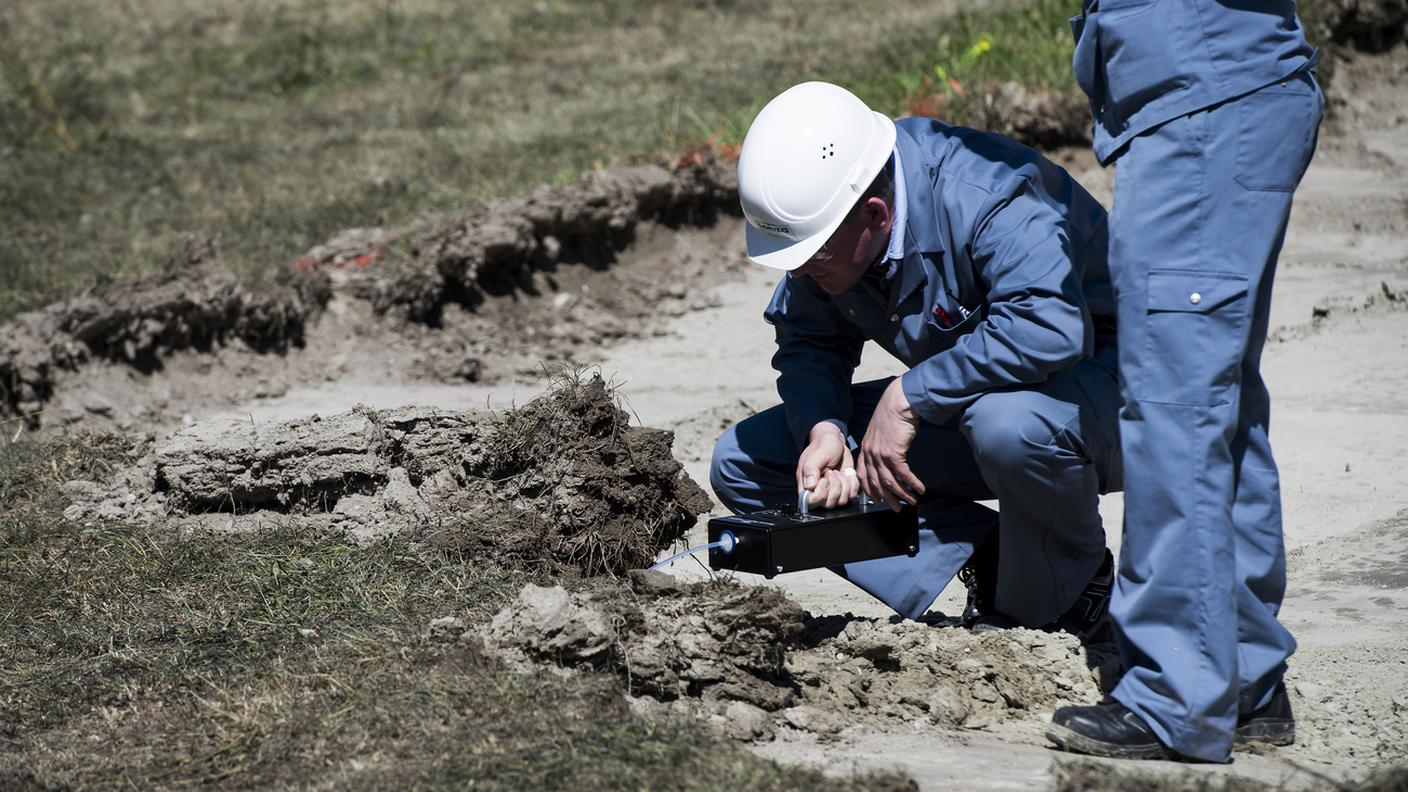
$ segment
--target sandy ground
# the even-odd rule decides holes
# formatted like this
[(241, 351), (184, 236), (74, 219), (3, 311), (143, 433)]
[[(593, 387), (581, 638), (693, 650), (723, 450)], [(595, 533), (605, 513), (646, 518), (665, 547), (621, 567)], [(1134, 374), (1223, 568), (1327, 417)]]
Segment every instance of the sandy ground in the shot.
[[(1273, 441), (1281, 470), (1290, 581), (1282, 618), (1301, 642), (1288, 673), (1299, 721), (1299, 742), (1291, 748), (1238, 756), (1232, 766), (1191, 768), (1154, 762), (1168, 770), (1246, 775), (1293, 788), (1323, 785), (1318, 775), (1357, 777), (1381, 764), (1408, 762), (1408, 543), (1408, 248), (1408, 55), (1401, 46), (1396, 53), (1340, 66), (1334, 119), (1322, 131), (1320, 150), (1298, 193), (1277, 282), (1263, 371), (1273, 394)], [(776, 280), (767, 270), (739, 267), (743, 229), (734, 218), (711, 227), (685, 230), (647, 229), (622, 260), (714, 256), (721, 261), (719, 283), (694, 285), (703, 297), (653, 336), (577, 356), (597, 362), (644, 425), (676, 429), (675, 451), (696, 481), (705, 482), (712, 443), (724, 426), (776, 402), (769, 359), (773, 336), (760, 315)], [(350, 333), (344, 351), (315, 370), (295, 361), (262, 361), (242, 384), (249, 392), (229, 407), (228, 381), (210, 379), (208, 400), (194, 383), (229, 362), (220, 356), (176, 356), (159, 376), (142, 380), (143, 397), (163, 401), (159, 412), (193, 421), (266, 423), (317, 413), (328, 415), (361, 404), (381, 408), (412, 404), (452, 408), (509, 407), (540, 393), (544, 379), (526, 368), (489, 385), (409, 383), (394, 376), (415, 347), (352, 332), (369, 320), (358, 306), (336, 300), (313, 333), (313, 347)], [(838, 773), (861, 769), (897, 769), (913, 775), (924, 789), (1025, 789), (1047, 785), (1051, 763), (1064, 757), (1045, 748), (1041, 732), (1050, 712), (1032, 712), (1029, 722), (982, 731), (945, 731), (932, 727), (854, 727), (827, 739), (785, 731), (754, 749), (778, 761), (816, 764)], [(828, 573), (799, 573), (771, 581), (813, 613), (887, 617), (885, 608)], [(1108, 205), (1112, 172), (1099, 169), (1086, 151), (1063, 155), (1075, 175)], [(130, 372), (86, 370), (87, 392), (131, 393)], [(1112, 546), (1118, 548), (1123, 500), (1114, 493), (1100, 505)], [(872, 347), (858, 377), (897, 373), (894, 360)], [(962, 588), (955, 582), (933, 608), (954, 615), (962, 606)], [(684, 559), (669, 568), (677, 576), (694, 580), (708, 574), (698, 562)], [(703, 521), (689, 535), (690, 544), (702, 544)], [(185, 383), (163, 397), (166, 382)], [(248, 369), (249, 356), (232, 353)]]

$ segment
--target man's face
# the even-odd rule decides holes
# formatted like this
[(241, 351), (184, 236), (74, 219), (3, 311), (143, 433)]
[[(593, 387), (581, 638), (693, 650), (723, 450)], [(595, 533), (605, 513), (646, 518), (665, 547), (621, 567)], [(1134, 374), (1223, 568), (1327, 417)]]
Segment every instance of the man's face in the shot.
[(839, 295), (855, 285), (888, 242), (890, 215), (888, 207), (881, 198), (871, 198), (865, 204), (855, 207), (827, 241), (811, 259), (789, 273), (791, 277), (809, 276), (828, 294)]

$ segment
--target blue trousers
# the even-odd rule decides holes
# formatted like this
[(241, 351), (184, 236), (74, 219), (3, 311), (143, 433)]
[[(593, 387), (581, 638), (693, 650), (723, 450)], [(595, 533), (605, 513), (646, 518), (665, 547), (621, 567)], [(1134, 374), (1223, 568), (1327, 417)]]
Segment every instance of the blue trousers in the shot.
[[(899, 557), (847, 564), (836, 571), (907, 618), (921, 616), (973, 551), (973, 547), (997, 528), (999, 565), (996, 607), (1029, 627), (1048, 623), (1070, 607), (1102, 563), (1106, 542), (1097, 507), (1099, 494), (1119, 487), (1118, 378), (1115, 346), (1099, 345), (1095, 355), (1033, 387), (989, 392), (945, 425), (921, 423), (906, 460), (927, 489), (919, 503), (920, 551), (914, 558)], [(750, 417), (726, 431), (715, 446), (710, 480), (720, 500), (736, 513), (796, 506), (796, 467), (800, 453), (780, 405)], [(854, 413), (847, 421), (854, 441), (860, 440), (889, 379), (851, 385)], [(998, 499), (999, 513), (972, 501)]]
[(1276, 618), (1286, 585), (1278, 474), (1268, 441), (1269, 397), (1258, 367), (1267, 331), (1273, 277), (1291, 206), (1291, 198), (1313, 152), (1324, 101), (1311, 75), (1305, 74), (1169, 122), (1133, 139), (1118, 161), (1111, 229), (1111, 263), (1118, 298), (1119, 356), (1124, 402), (1120, 413), (1125, 495), (1124, 536), (1111, 614), (1127, 671), (1112, 695), (1144, 718), (1167, 744), (1184, 755), (1217, 761), (1229, 756), (1236, 717), (1267, 702), (1296, 643)]

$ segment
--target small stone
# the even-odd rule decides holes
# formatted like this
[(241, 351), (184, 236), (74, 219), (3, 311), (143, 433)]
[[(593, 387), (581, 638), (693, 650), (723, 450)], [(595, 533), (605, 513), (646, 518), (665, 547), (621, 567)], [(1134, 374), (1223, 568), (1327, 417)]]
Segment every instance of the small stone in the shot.
[(77, 479), (63, 482), (59, 486), (60, 491), (72, 501), (93, 501), (100, 500), (104, 495), (103, 487), (99, 484), (88, 480)]
[(263, 380), (259, 382), (254, 391), (253, 396), (257, 399), (266, 399), (277, 398), (285, 395), (289, 389), (288, 382)]
[(724, 709), (722, 714), (728, 734), (736, 739), (747, 741), (771, 738), (774, 734), (770, 718), (766, 712), (757, 706), (741, 701), (731, 701)]
[(1293, 686), (1294, 690), (1303, 698), (1310, 702), (1321, 703), (1328, 699), (1323, 687), (1315, 683), (1304, 681), (1296, 681)]
[(305, 638), (315, 638), (318, 634), (315, 629), (307, 628), (299, 628), (298, 631), (301, 636)]
[(111, 417), (114, 412), (114, 406), (112, 402), (105, 397), (99, 394), (91, 394), (83, 400), (83, 409), (90, 414), (106, 417)]
[(666, 595), (682, 593), (683, 589), (679, 581), (673, 577), (663, 572), (655, 570), (629, 570), (628, 575), (633, 591), (643, 594)]
[(439, 642), (449, 642), (457, 640), (466, 630), (467, 626), (463, 619), (452, 616), (444, 616), (430, 620), (427, 629), (427, 636), (429, 640)]
[(818, 707), (807, 705), (803, 705), (785, 710), (782, 714), (784, 719), (788, 724), (797, 729), (821, 735), (829, 735), (838, 733), (845, 725), (838, 714)]
[(62, 514), (63, 519), (71, 522), (75, 522), (83, 518), (87, 512), (87, 508), (81, 504), (72, 504), (65, 508)]
[(545, 235), (540, 242), (540, 249), (545, 259), (549, 261), (556, 261), (560, 255), (562, 246), (560, 241), (555, 237), (551, 235)]
[(109, 520), (118, 520), (123, 518), (124, 514), (122, 504), (114, 501), (107, 501), (98, 505), (93, 514), (100, 519)]

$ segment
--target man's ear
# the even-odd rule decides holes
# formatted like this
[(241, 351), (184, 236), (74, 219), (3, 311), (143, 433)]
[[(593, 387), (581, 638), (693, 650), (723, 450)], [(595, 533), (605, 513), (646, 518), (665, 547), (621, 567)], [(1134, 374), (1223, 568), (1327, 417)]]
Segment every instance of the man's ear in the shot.
[(890, 208), (883, 198), (876, 196), (871, 196), (865, 203), (862, 209), (862, 216), (867, 227), (873, 230), (880, 230), (886, 228), (891, 218)]

